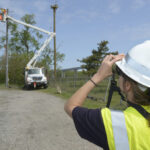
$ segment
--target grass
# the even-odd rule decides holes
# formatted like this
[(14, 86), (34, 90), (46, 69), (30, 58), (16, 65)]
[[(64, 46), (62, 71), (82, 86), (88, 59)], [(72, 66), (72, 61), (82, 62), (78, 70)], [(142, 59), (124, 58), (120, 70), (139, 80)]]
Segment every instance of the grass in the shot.
[[(54, 95), (55, 96), (62, 98), (63, 100), (67, 100), (72, 96), (74, 92), (82, 86), (87, 80), (86, 80), (80, 79), (82, 80), (73, 81), (61, 80), (61, 82), (58, 82), (58, 84), (61, 89), (62, 93), (60, 94), (59, 95), (56, 89), (53, 85), (55, 84), (53, 83), (51, 83), (49, 87), (46, 89), (41, 89), (38, 91)], [(106, 106), (108, 93), (107, 92), (107, 97), (106, 94), (105, 96), (108, 83), (108, 80), (104, 80), (100, 85), (92, 90), (89, 94), (89, 97), (91, 98), (87, 98), (83, 106), (89, 108), (101, 108)], [(117, 109), (121, 109), (121, 110), (126, 108), (125, 103), (122, 102), (120, 105), (120, 95), (119, 97), (118, 93), (114, 92), (111, 103), (110, 108)], [(21, 86), (11, 85), (9, 89), (22, 89), (23, 86)], [(0, 89), (6, 89), (5, 84), (0, 84)]]
[[(109, 82), (105, 81), (103, 82), (102, 82), (101, 86), (95, 88), (89, 93), (89, 97), (91, 98), (87, 98), (83, 106), (89, 108), (99, 108), (106, 107), (107, 100), (107, 96), (105, 100), (104, 99), (106, 93), (107, 83)], [(43, 89), (40, 91), (45, 92), (54, 95), (61, 98), (65, 100), (68, 100), (78, 88), (86, 82), (84, 81), (79, 82), (81, 83), (80, 86), (77, 86), (77, 83), (75, 88), (74, 86), (67, 84), (63, 82), (63, 84), (59, 84), (60, 88), (61, 86), (62, 93), (60, 94), (58, 94), (56, 88), (55, 88), (51, 86), (50, 87), (46, 89)], [(122, 110), (126, 108), (125, 104), (123, 101), (121, 105), (120, 102), (120, 95), (119, 97), (118, 93), (114, 92), (111, 103), (110, 108)]]
[(6, 88), (5, 84), (0, 84), (0, 89), (6, 89)]
[(0, 84), (0, 88), (1, 90), (5, 89), (10, 90), (19, 89), (23, 89), (23, 85), (18, 85), (12, 84), (8, 86), (8, 87), (7, 89), (6, 84), (2, 83), (4, 84)]

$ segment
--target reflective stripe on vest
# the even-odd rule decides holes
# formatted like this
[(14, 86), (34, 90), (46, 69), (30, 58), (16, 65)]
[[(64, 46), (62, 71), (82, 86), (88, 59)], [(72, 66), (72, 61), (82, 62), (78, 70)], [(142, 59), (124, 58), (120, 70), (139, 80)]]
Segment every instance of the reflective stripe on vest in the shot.
[(125, 122), (124, 113), (120, 111), (115, 111), (111, 110), (111, 114), (112, 124), (114, 139), (115, 145), (116, 150), (129, 150), (129, 144), (128, 139), (126, 126)]

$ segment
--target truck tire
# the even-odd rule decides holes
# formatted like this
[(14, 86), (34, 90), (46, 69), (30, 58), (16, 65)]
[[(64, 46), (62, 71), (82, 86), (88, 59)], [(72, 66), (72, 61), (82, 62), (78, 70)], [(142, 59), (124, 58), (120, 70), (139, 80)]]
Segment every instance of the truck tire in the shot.
[(29, 85), (25, 85), (25, 89), (28, 90), (30, 90), (30, 86)]
[(44, 85), (44, 89), (48, 88), (48, 85)]

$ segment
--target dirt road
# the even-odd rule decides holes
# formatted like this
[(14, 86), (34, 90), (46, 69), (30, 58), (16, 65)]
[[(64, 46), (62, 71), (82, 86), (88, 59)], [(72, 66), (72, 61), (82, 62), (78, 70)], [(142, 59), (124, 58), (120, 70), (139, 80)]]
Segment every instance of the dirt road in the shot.
[(33, 91), (11, 90), (1, 90), (0, 93), (0, 150), (101, 150), (98, 147), (80, 138), (77, 133), (75, 129), (72, 121), (65, 113), (63, 108), (64, 106), (64, 100), (61, 99), (48, 94), (42, 93), (38, 91)]

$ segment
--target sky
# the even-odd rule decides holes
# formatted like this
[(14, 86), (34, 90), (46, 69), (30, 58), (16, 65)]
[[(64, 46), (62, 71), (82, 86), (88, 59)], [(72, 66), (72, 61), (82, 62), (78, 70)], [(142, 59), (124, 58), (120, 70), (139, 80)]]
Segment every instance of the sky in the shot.
[[(20, 18), (26, 14), (35, 14), (36, 26), (40, 27), (46, 30), (53, 31), (53, 12), (50, 6), (55, 3), (57, 3), (59, 7), (56, 12), (56, 43), (57, 51), (66, 55), (63, 62), (58, 64), (62, 69), (78, 67), (82, 64), (76, 60), (81, 59), (91, 55), (91, 51), (94, 49), (97, 49), (97, 44), (104, 40), (110, 41), (108, 45), (110, 51), (118, 51), (125, 54), (134, 46), (145, 41), (150, 39), (150, 19), (149, 15), (150, 9), (150, 0), (0, 0), (0, 8), (4, 8), (9, 9), (9, 15), (16, 19), (20, 20)], [(5, 23), (0, 23), (0, 34), (5, 34)], [(49, 45), (53, 48), (53, 42)]]

